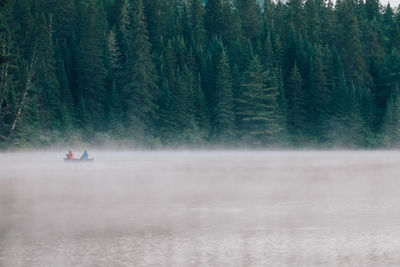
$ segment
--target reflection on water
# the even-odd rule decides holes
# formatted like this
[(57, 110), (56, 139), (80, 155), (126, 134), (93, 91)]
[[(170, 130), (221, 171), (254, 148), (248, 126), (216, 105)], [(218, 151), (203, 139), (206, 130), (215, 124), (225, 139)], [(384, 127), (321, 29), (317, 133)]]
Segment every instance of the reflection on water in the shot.
[(72, 164), (62, 162), (63, 153), (47, 153), (0, 153), (0, 266), (272, 266), (396, 266), (400, 259), (400, 199), (399, 188), (400, 153), (394, 152), (128, 152), (92, 152), (96, 159), (92, 164)]

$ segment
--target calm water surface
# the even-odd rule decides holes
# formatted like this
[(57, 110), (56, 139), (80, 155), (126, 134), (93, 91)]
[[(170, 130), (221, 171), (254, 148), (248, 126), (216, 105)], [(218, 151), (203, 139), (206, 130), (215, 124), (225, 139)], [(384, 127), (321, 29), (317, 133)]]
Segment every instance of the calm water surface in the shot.
[(0, 266), (397, 266), (400, 261), (400, 152), (91, 152), (96, 161), (92, 164), (64, 163), (62, 159), (65, 153), (0, 153)]

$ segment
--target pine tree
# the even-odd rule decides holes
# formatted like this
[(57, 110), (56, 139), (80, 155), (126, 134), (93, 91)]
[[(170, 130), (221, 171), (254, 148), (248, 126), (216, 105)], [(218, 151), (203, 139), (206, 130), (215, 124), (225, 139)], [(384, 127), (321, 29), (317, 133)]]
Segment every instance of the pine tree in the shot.
[(337, 43), (336, 42), (336, 37), (338, 29), (336, 21), (336, 16), (333, 3), (332, 0), (328, 0), (327, 6), (321, 10), (322, 15), (321, 13), (321, 37), (324, 43), (328, 44), (328, 45), (332, 46)]
[(288, 9), (287, 18), (287, 22), (289, 26), (294, 28), (296, 33), (301, 33), (304, 31), (305, 23), (305, 19), (304, 4), (303, 0), (289, 0), (287, 3)]
[[(86, 3), (81, 3), (79, 6), (80, 11), (86, 15), (82, 16), (79, 25), (78, 59), (77, 66), (79, 70), (77, 80), (78, 88), (76, 94), (80, 103), (84, 103), (86, 112), (91, 119), (90, 122), (95, 130), (103, 127), (105, 96), (105, 80), (107, 75), (104, 63), (104, 51), (106, 51), (106, 44), (105, 35), (103, 30), (106, 26), (105, 16), (104, 11), (100, 9), (96, 2), (93, 0)], [(87, 114), (77, 113), (78, 121), (83, 124), (83, 118)], [(82, 108), (80, 112), (85, 111)]]
[(209, 0), (206, 2), (205, 11), (205, 29), (207, 30), (208, 36), (210, 39), (214, 36), (220, 36), (222, 33), (224, 29), (223, 28), (223, 7), (222, 0)]
[(123, 136), (124, 129), (123, 126), (123, 111), (122, 102), (118, 91), (116, 87), (115, 82), (112, 87), (112, 91), (111, 93), (109, 115), (108, 119), (109, 123), (108, 126), (109, 130), (113, 137), (114, 137), (118, 138)]
[(112, 29), (107, 36), (107, 49), (105, 59), (105, 65), (107, 70), (106, 87), (107, 88), (106, 93), (105, 111), (106, 115), (107, 126), (111, 134), (112, 133), (117, 137), (121, 137), (123, 131), (122, 127), (123, 119), (123, 110), (122, 103), (120, 97), (120, 91), (116, 84), (118, 79), (121, 75), (122, 67), (121, 58), (121, 54), (117, 42), (115, 34)]
[(231, 1), (223, 1), (222, 11), (223, 15), (222, 24), (222, 40), (227, 48), (230, 55), (234, 53), (230, 51), (237, 42), (243, 42), (244, 40), (243, 31), (240, 16), (238, 11), (233, 5)]
[(263, 3), (263, 13), (262, 11), (263, 19), (264, 33), (268, 33), (272, 30), (273, 24), (273, 20), (275, 5), (273, 1), (269, 0), (264, 0)]
[(7, 24), (5, 15), (6, 11), (5, 5), (7, 1), (1, 1), (0, 4), (0, 146), (2, 142), (1, 137), (5, 137), (8, 133), (7, 128), (4, 124), (4, 118), (7, 111), (10, 106), (10, 103), (6, 101), (7, 96), (12, 86), (11, 73), (10, 67), (13, 62), (12, 59), (14, 58), (10, 55), (11, 53), (11, 48), (13, 44), (11, 38)]
[(128, 134), (138, 140), (144, 140), (147, 135), (152, 133), (155, 121), (156, 109), (155, 99), (158, 94), (157, 77), (155, 66), (152, 60), (151, 51), (151, 46), (149, 42), (145, 19), (144, 17), (142, 1), (138, 0), (134, 6), (130, 7), (130, 19), (131, 27), (127, 28), (131, 33), (126, 35), (132, 39), (128, 39), (128, 52), (124, 69), (124, 75), (128, 83), (123, 85), (121, 93), (124, 100), (123, 104), (126, 118), (125, 124), (128, 130)]
[(108, 55), (110, 67), (110, 70), (112, 73), (113, 78), (116, 79), (117, 75), (120, 73), (122, 66), (121, 59), (121, 55), (122, 55), (116, 39), (116, 36), (113, 30), (111, 30), (108, 35), (107, 41)]
[(92, 120), (92, 115), (89, 111), (86, 104), (84, 97), (81, 97), (77, 106), (77, 114), (80, 114), (79, 118), (76, 123), (78, 127), (78, 129), (80, 129), (82, 133), (82, 138), (84, 141), (88, 141), (92, 139), (94, 137), (94, 133), (92, 124), (90, 123)]
[(241, 20), (241, 24), (245, 37), (252, 40), (253, 42), (261, 36), (262, 30), (262, 20), (260, 7), (256, 0), (237, 0), (237, 6)]
[(216, 94), (216, 69), (219, 62), (221, 58), (222, 52), (224, 50), (224, 46), (220, 37), (214, 36), (214, 38), (212, 39), (208, 48), (208, 56), (204, 59), (202, 66), (202, 76), (204, 77), (202, 81), (205, 95), (208, 107), (210, 114), (211, 124), (214, 125), (215, 116)]
[(336, 50), (333, 50), (330, 65), (330, 72), (328, 77), (331, 78), (330, 85), (330, 92), (332, 95), (332, 100), (329, 106), (329, 124), (327, 132), (327, 137), (329, 142), (335, 145), (343, 144), (343, 141), (345, 137), (347, 138), (346, 128), (346, 124), (345, 120), (348, 115), (348, 110), (350, 107), (349, 96), (349, 90), (347, 86), (347, 82), (345, 77), (343, 64)]
[(365, 83), (366, 75), (366, 65), (364, 60), (362, 56), (363, 48), (361, 42), (361, 36), (358, 20), (355, 13), (354, 8), (350, 2), (351, 1), (344, 1), (343, 3), (339, 2), (337, 4), (337, 20), (339, 24), (339, 28), (338, 32), (342, 33), (338, 37), (338, 46), (342, 49), (341, 53), (343, 58), (345, 68), (345, 72), (347, 76), (348, 81), (357, 84), (361, 84)]
[[(6, 27), (5, 18), (3, 17), (4, 7), (8, 1), (9, 0), (3, 0), (1, 1), (0, 2), (0, 43), (0, 47), (3, 48), (5, 47), (5, 42), (6, 44), (5, 37)], [(0, 52), (0, 66), (10, 60), (10, 55), (8, 55), (4, 49), (1, 49)]]
[(169, 84), (167, 80), (162, 80), (164, 81), (161, 87), (161, 96), (162, 102), (160, 102), (159, 130), (159, 134), (164, 144), (174, 144), (174, 142), (178, 141), (177, 138), (179, 134), (179, 131), (176, 119), (176, 114), (177, 110), (175, 108), (175, 101), (176, 101), (175, 97), (169, 88)]
[(306, 20), (306, 25), (308, 36), (310, 41), (314, 43), (320, 43), (321, 39), (320, 34), (321, 36), (321, 31), (320, 27), (321, 23), (320, 18), (319, 9), (317, 5), (316, 0), (306, 0), (305, 4)]
[(277, 86), (278, 90), (277, 102), (278, 106), (278, 120), (280, 128), (278, 141), (283, 144), (286, 144), (288, 140), (288, 107), (283, 80), (282, 73), (282, 69), (278, 68), (274, 74), (273, 72), (273, 76), (271, 84), (275, 86)]
[(252, 144), (274, 144), (278, 137), (277, 135), (280, 131), (276, 98), (278, 94), (276, 87), (269, 87), (267, 83), (268, 73), (264, 72), (258, 56), (254, 56), (250, 63), (247, 71), (245, 71), (241, 86), (242, 88), (242, 93), (238, 101), (238, 106), (236, 115), (239, 122), (240, 135), (243, 141)]
[(345, 121), (346, 125), (345, 129), (347, 131), (344, 136), (348, 139), (343, 143), (354, 147), (359, 147), (366, 146), (367, 142), (366, 138), (369, 133), (368, 125), (366, 123), (363, 118), (362, 109), (362, 96), (363, 92), (360, 92), (359, 88), (357, 88), (352, 84), (349, 91), (347, 96), (348, 106), (348, 114)]
[(175, 68), (171, 68), (173, 64), (175, 67), (176, 61), (175, 56), (173, 52), (171, 41), (164, 47), (164, 50), (159, 60), (160, 64), (160, 96), (158, 104), (159, 106), (160, 115), (158, 118), (158, 123), (159, 135), (161, 139), (164, 144), (172, 144), (173, 140), (177, 137), (178, 133), (178, 129), (176, 120), (175, 97), (172, 92), (170, 85), (174, 84), (175, 78)]
[(38, 67), (36, 79), (37, 79), (36, 85), (40, 91), (38, 100), (41, 106), (40, 113), (41, 122), (44, 129), (57, 130), (61, 127), (62, 121), (59, 120), (61, 113), (60, 107), (62, 106), (61, 99), (61, 90), (57, 74), (57, 70), (54, 47), (53, 32), (54, 31), (53, 24), (53, 17), (51, 13), (48, 18), (43, 14), (41, 14), (37, 23), (38, 26), (36, 35), (37, 37), (37, 45)]
[(191, 0), (189, 1), (190, 15), (190, 25), (191, 35), (192, 45), (195, 47), (200, 48), (204, 46), (205, 42), (205, 34), (206, 34), (203, 21), (204, 21), (204, 14), (205, 12), (204, 7), (201, 0)]
[(60, 88), (60, 101), (65, 105), (68, 110), (71, 110), (73, 107), (73, 100), (70, 88), (70, 84), (67, 73), (64, 60), (63, 60), (60, 49), (57, 44), (56, 46), (56, 50), (57, 64), (57, 78)]
[(200, 73), (198, 73), (197, 78), (194, 82), (194, 100), (195, 116), (196, 126), (197, 124), (199, 131), (200, 138), (207, 141), (210, 134), (210, 127), (211, 129), (210, 120), (210, 113), (208, 109), (204, 93), (201, 87), (201, 78)]
[(372, 20), (380, 17), (380, 5), (379, 0), (366, 0), (365, 3), (366, 14), (368, 19), (368, 20)]
[(226, 53), (223, 49), (219, 63), (216, 70), (216, 94), (215, 98), (216, 102), (215, 109), (215, 119), (214, 124), (215, 128), (214, 132), (216, 140), (220, 142), (229, 142), (232, 138), (234, 134), (234, 120), (233, 99), (232, 82)]
[(159, 0), (147, 0), (143, 1), (144, 9), (144, 14), (146, 21), (148, 32), (149, 42), (151, 43), (152, 51), (155, 53), (159, 54), (163, 47), (162, 48), (163, 43), (162, 42), (164, 38), (168, 38), (168, 33), (167, 35), (169, 20), (172, 19), (168, 13), (168, 7), (169, 1)]
[(176, 118), (177, 126), (179, 131), (178, 140), (180, 139), (182, 143), (191, 143), (196, 139), (196, 135), (197, 125), (196, 125), (193, 111), (194, 111), (193, 93), (190, 81), (191, 81), (191, 75), (187, 67), (183, 65), (182, 69), (178, 68), (176, 75), (176, 86), (173, 92), (175, 96), (175, 100)]
[(288, 122), (288, 126), (290, 133), (294, 136), (303, 136), (306, 131), (307, 119), (307, 96), (305, 91), (303, 87), (304, 82), (302, 78), (296, 63), (295, 63), (292, 70), (288, 80), (286, 88), (286, 92), (288, 100), (289, 111)]
[(75, 3), (77, 1), (67, 0), (55, 0), (54, 13), (54, 22), (55, 34), (60, 43), (66, 42), (68, 44), (70, 43), (74, 32), (76, 30), (77, 16), (76, 8)]
[(269, 32), (267, 35), (266, 41), (264, 45), (264, 49), (263, 50), (265, 55), (264, 56), (264, 62), (266, 69), (272, 69), (276, 67), (277, 67), (277, 63), (275, 61), (275, 57), (272, 44), (271, 38), (271, 34)]
[(329, 113), (328, 107), (331, 102), (331, 97), (330, 93), (328, 89), (327, 80), (325, 73), (326, 72), (325, 67), (323, 60), (321, 48), (318, 48), (315, 57), (310, 61), (311, 69), (309, 77), (310, 81), (310, 86), (309, 90), (310, 92), (308, 101), (309, 111), (309, 125), (312, 125), (312, 135), (318, 138), (322, 138), (324, 135), (326, 130), (327, 122), (329, 119), (328, 113)]
[(387, 62), (386, 63), (388, 71), (389, 69), (390, 82), (391, 86), (390, 93), (390, 97), (393, 97), (392, 98), (398, 94), (397, 89), (400, 88), (400, 52), (397, 48), (393, 48), (387, 58)]
[[(338, 127), (343, 127), (343, 121), (347, 115), (348, 113), (349, 104), (350, 104), (348, 100), (349, 90), (347, 87), (347, 83), (345, 77), (345, 75), (342, 69), (342, 72), (338, 78), (337, 78), (333, 92), (334, 93), (333, 98), (332, 105), (332, 114), (331, 123), (335, 124), (335, 125), (332, 130), (332, 131), (337, 130), (340, 128)], [(336, 136), (340, 138), (340, 135)]]
[(273, 48), (276, 60), (277, 67), (282, 68), (283, 68), (284, 64), (284, 49), (279, 35), (276, 35), (273, 41)]
[(389, 146), (387, 147), (392, 147), (399, 144), (400, 128), (400, 120), (399, 116), (400, 110), (400, 101), (399, 97), (395, 97), (397, 98), (390, 98), (387, 105), (386, 113), (384, 118), (383, 129), (382, 131), (384, 136), (384, 145)]
[(397, 16), (394, 17), (397, 18), (397, 22), (396, 20), (390, 30), (390, 35), (391, 37), (389, 43), (391, 48), (395, 48), (399, 50), (400, 50), (400, 22), (398, 18), (400, 17), (398, 13)]

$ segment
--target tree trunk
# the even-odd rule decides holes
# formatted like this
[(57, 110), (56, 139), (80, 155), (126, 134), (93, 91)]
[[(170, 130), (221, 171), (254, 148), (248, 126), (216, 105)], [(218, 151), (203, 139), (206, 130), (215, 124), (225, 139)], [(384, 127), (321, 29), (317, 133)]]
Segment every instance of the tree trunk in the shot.
[(15, 128), (17, 122), (20, 117), (22, 109), (23, 108), (25, 99), (29, 90), (31, 89), (32, 85), (32, 81), (35, 73), (36, 61), (36, 52), (37, 44), (36, 42), (34, 49), (31, 61), (31, 63), (27, 68), (26, 70), (27, 74), (27, 78), (24, 92), (19, 106), (18, 111), (15, 118), (11, 128), (10, 135), (12, 134)]

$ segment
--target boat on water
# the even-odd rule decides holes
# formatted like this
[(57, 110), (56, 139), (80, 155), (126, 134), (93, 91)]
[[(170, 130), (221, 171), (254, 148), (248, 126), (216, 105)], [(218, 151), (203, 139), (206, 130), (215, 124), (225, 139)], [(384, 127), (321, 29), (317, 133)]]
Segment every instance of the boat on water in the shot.
[(64, 158), (64, 162), (74, 162), (89, 163), (93, 162), (94, 160), (93, 158), (89, 159), (72, 159)]

